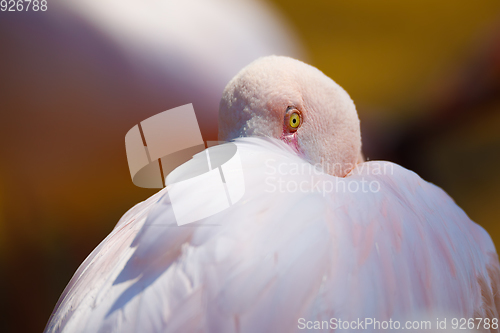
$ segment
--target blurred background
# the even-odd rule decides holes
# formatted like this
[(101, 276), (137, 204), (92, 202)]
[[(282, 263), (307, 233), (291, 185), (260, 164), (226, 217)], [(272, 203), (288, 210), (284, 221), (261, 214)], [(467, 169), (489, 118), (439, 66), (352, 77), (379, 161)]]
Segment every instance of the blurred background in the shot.
[(131, 127), (152, 115), (183, 104), (193, 103), (205, 141), (216, 139), (218, 102), (225, 84), (244, 66), (259, 56), (271, 54), (289, 55), (314, 65), (346, 89), (356, 103), (361, 121), (364, 153), (367, 158), (391, 160), (408, 168), (447, 191), (472, 219), (484, 227), (499, 247), (500, 241), (500, 175), (497, 171), (500, 161), (500, 1), (492, 0), (478, 2), (455, 0), (405, 2), (398, 0), (379, 1), (277, 0), (151, 0), (142, 2), (130, 0), (48, 0), (48, 11), (0, 11), (0, 332), (38, 332), (42, 331), (59, 296), (81, 262), (110, 231), (127, 210), (157, 191), (135, 187), (131, 181), (125, 153), (124, 136)]

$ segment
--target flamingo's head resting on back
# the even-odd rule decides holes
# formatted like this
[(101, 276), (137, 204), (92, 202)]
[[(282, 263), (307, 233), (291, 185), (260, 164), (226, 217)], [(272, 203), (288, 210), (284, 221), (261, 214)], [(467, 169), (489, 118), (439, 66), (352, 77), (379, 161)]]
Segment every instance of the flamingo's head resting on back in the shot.
[(343, 177), (353, 168), (360, 158), (361, 142), (360, 127), (355, 105), (346, 91), (316, 68), (294, 59), (280, 56), (270, 56), (258, 59), (240, 71), (226, 86), (220, 103), (219, 116), (219, 139), (227, 141), (238, 137), (255, 135), (273, 137), (283, 140), (293, 148), (302, 156), (313, 164), (321, 163), (325, 171), (335, 176)]

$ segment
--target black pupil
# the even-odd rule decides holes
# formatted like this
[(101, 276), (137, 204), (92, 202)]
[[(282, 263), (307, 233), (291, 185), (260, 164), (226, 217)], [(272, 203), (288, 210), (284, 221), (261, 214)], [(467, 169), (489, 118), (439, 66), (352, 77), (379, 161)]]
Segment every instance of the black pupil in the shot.
[(296, 119), (291, 120), (294, 122), (292, 123), (296, 123)]

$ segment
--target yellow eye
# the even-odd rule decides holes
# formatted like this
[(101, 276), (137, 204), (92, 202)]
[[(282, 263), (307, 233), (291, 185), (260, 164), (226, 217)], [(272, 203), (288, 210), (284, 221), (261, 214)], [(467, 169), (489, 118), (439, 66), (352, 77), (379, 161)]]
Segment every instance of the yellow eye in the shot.
[(295, 112), (291, 114), (289, 118), (289, 124), (291, 128), (297, 128), (300, 124), (300, 117), (298, 113), (296, 112)]

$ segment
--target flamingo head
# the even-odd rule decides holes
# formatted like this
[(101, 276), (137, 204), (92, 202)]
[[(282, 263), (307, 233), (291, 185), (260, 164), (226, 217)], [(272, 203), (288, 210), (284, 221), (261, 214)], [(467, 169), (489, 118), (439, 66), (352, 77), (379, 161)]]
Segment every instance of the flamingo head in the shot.
[(219, 140), (227, 141), (238, 137), (253, 136), (268, 136), (282, 140), (289, 145), (300, 155), (313, 164), (320, 163), (325, 171), (334, 176), (343, 177), (351, 171), (359, 160), (361, 152), (361, 138), (359, 121), (355, 105), (346, 91), (316, 68), (294, 59), (281, 56), (268, 56), (256, 60), (240, 71), (225, 87), (219, 110)]

